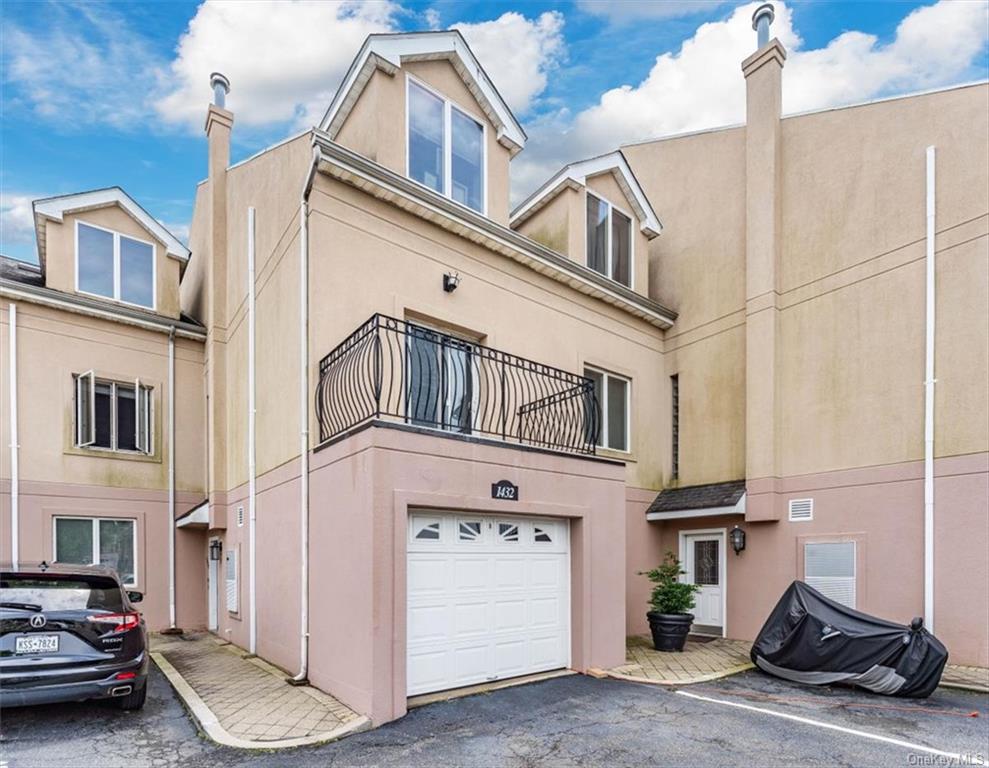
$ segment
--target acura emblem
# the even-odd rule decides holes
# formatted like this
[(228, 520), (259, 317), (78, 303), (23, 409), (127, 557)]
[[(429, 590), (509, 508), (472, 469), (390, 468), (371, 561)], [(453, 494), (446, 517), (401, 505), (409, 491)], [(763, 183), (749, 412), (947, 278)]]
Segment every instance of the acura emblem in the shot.
[(47, 621), (46, 617), (42, 614), (35, 614), (30, 617), (29, 622), (31, 627), (37, 629), (43, 628), (46, 625)]

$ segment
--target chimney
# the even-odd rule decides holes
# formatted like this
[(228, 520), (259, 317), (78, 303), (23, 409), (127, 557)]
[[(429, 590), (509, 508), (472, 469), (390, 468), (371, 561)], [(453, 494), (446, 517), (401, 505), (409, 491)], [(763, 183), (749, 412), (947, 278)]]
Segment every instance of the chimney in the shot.
[[(226, 434), (226, 414), (225, 409), (226, 373), (224, 345), (217, 340), (216, 329), (224, 328), (227, 322), (226, 299), (228, 248), (227, 225), (227, 171), (230, 161), (230, 140), (234, 115), (224, 107), (230, 85), (228, 78), (214, 71), (209, 78), (214, 100), (208, 107), (205, 128), (208, 144), (208, 160), (207, 187), (209, 234), (207, 259), (205, 320), (210, 331), (206, 343), (208, 408), (207, 418), (214, 435)], [(215, 491), (226, 488), (226, 463), (222, 440), (209, 440), (208, 489), (211, 500)], [(225, 515), (217, 516), (217, 508), (210, 504), (210, 527), (225, 527)]]
[(779, 268), (781, 233), (782, 70), (787, 54), (779, 40), (770, 36), (770, 26), (775, 16), (773, 6), (767, 3), (757, 8), (753, 15), (753, 28), (757, 34), (757, 50), (741, 64), (746, 83), (746, 125), (745, 129), (746, 195), (746, 436), (747, 520), (779, 520), (777, 432), (779, 427), (778, 407)]

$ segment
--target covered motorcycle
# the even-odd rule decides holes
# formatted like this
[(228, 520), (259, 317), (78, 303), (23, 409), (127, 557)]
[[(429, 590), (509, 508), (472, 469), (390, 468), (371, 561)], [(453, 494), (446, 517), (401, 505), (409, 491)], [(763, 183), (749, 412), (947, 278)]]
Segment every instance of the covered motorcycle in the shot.
[(756, 638), (750, 654), (754, 665), (769, 674), (799, 683), (822, 685), (838, 683), (859, 686), (879, 694), (909, 697), (926, 697), (936, 689), (949, 655), (941, 642), (924, 628), (922, 619), (916, 617), (909, 627), (870, 616), (835, 602), (801, 581), (794, 581), (782, 596)]

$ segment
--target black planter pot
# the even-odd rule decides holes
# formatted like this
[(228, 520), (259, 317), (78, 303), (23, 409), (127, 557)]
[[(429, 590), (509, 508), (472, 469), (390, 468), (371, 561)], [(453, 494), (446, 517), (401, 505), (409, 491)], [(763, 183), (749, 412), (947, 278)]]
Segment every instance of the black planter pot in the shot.
[(694, 618), (693, 614), (666, 614), (650, 611), (647, 616), (651, 631), (655, 649), (659, 651), (674, 652), (682, 652), (688, 634)]

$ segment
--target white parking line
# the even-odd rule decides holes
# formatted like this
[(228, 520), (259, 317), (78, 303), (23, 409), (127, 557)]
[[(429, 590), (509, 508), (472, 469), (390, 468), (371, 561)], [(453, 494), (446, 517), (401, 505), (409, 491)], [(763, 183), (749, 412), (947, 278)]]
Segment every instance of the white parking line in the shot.
[(976, 755), (965, 755), (939, 750), (931, 747), (828, 723), (746, 704), (704, 696), (681, 690), (676, 690), (677, 694), (694, 699), (761, 713), (780, 718), (861, 737), (890, 744), (925, 753), (949, 758), (961, 765), (986, 765), (984, 759)]

